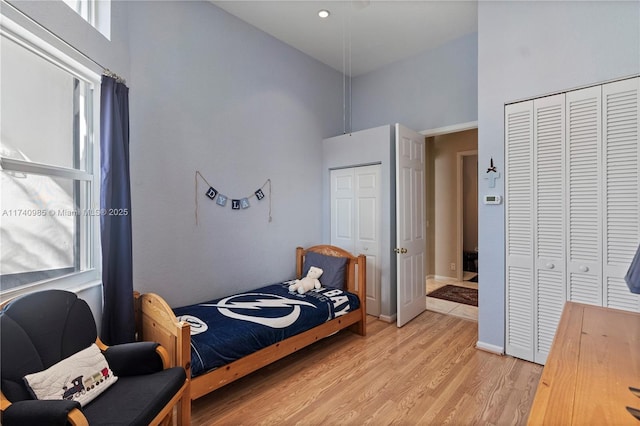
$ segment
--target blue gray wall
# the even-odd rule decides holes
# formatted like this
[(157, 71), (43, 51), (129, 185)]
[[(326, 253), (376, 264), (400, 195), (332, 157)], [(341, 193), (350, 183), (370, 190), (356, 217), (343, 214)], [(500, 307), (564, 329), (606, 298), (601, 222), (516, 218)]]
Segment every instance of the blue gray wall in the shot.
[[(591, 2), (506, 2), (481, 1), (478, 5), (478, 90), (479, 168), (487, 167), (492, 156), (499, 172), (504, 173), (504, 104), (510, 102), (640, 73), (640, 2), (617, 2), (613, 1)], [(481, 203), (479, 207), (479, 345), (494, 350), (501, 350), (504, 346), (505, 299), (504, 252), (504, 205), (488, 206)], [(479, 181), (479, 197), (492, 192), (504, 196), (504, 179), (498, 179), (495, 189), (489, 189), (486, 181)]]
[[(137, 1), (128, 3), (130, 53), (131, 57), (131, 161), (134, 258), (134, 280), (137, 290), (158, 292), (173, 306), (196, 302), (280, 280), (293, 278), (295, 271), (295, 247), (322, 243), (322, 139), (342, 132), (342, 78), (341, 74), (238, 19), (208, 2), (178, 1)], [(205, 197), (206, 184), (199, 180), (199, 193), (194, 193), (196, 169), (219, 191), (230, 198), (248, 197), (269, 178), (272, 184), (272, 222), (268, 222), (269, 200), (250, 199), (251, 208), (235, 211), (229, 206), (221, 207)], [(199, 224), (195, 225), (195, 195), (199, 203)]]
[(352, 117), (353, 131), (365, 129), (398, 122), (416, 131), (428, 130), (477, 120), (477, 66), (478, 62), (477, 41), (477, 34), (474, 33), (452, 41), (434, 49), (426, 51), (414, 57), (388, 65), (375, 71), (354, 78), (352, 82)]

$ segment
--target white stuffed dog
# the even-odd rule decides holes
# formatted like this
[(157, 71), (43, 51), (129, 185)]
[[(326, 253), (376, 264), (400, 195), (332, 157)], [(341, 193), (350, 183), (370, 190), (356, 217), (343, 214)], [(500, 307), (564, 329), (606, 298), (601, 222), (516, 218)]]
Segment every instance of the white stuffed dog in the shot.
[(320, 289), (321, 285), (318, 278), (323, 274), (323, 270), (317, 267), (311, 266), (308, 272), (307, 276), (299, 280), (295, 280), (295, 282), (288, 287), (290, 292), (297, 291), (300, 295), (314, 288), (316, 289)]

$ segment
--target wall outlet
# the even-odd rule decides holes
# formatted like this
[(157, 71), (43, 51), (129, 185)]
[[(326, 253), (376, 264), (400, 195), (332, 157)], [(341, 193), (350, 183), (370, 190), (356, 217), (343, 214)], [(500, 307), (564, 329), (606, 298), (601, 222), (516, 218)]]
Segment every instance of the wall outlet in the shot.
[(451, 271), (455, 271), (456, 269), (456, 264), (454, 263), (450, 263), (450, 269)]

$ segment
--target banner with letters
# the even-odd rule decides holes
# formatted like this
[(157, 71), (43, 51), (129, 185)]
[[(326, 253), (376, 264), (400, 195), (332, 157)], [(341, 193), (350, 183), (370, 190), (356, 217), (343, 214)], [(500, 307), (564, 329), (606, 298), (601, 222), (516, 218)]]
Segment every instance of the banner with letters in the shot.
[(254, 197), (259, 201), (262, 201), (266, 196), (264, 191), (267, 190), (269, 201), (269, 214), (268, 221), (272, 222), (271, 209), (271, 180), (267, 179), (264, 184), (250, 195), (242, 197), (230, 197), (227, 195), (222, 193), (207, 181), (199, 171), (195, 171), (195, 206), (196, 204), (195, 215), (196, 225), (198, 225), (198, 199), (200, 195), (198, 188), (198, 177), (204, 181), (208, 187), (205, 192), (206, 197), (210, 200), (215, 202), (219, 207), (224, 207), (228, 204), (230, 205), (232, 210), (241, 210), (248, 209), (251, 205), (249, 200)]

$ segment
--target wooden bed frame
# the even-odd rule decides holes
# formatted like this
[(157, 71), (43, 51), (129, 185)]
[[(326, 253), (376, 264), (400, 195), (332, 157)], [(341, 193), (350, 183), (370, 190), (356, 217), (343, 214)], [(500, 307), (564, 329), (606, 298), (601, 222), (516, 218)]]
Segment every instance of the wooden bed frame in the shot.
[(274, 344), (217, 369), (190, 379), (190, 362), (191, 358), (189, 325), (178, 321), (169, 305), (159, 296), (152, 293), (136, 294), (136, 327), (139, 340), (155, 341), (161, 344), (169, 353), (172, 365), (179, 365), (184, 367), (190, 380), (190, 398), (194, 400), (315, 342), (346, 328), (362, 336), (366, 335), (366, 259), (364, 255), (355, 256), (340, 248), (328, 245), (319, 245), (304, 249), (300, 247), (296, 248), (296, 277), (301, 278), (305, 254), (309, 251), (331, 256), (347, 258), (346, 290), (358, 295), (360, 302), (360, 308), (311, 329)]

